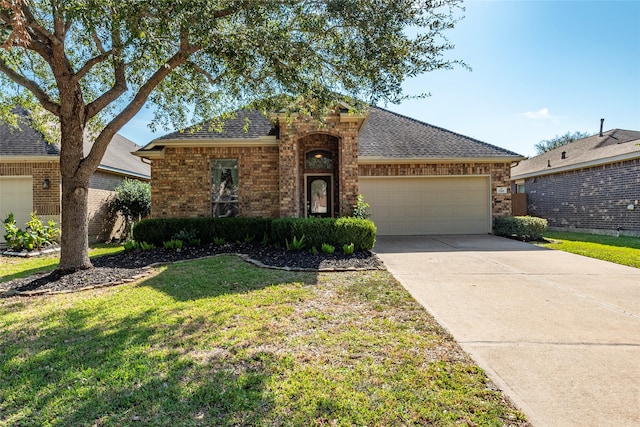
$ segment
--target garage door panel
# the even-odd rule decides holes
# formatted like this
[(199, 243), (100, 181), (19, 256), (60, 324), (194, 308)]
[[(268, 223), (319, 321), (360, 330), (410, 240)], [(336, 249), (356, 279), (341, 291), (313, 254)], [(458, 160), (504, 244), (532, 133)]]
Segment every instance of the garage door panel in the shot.
[[(24, 177), (0, 177), (0, 221), (4, 220), (12, 212), (19, 228), (24, 228), (25, 223), (30, 220), (30, 214), (33, 210), (33, 182), (29, 175)], [(0, 243), (4, 243), (4, 231), (0, 235)], [(0, 229), (4, 230), (0, 224)]]
[(442, 234), (482, 234), (490, 232), (490, 198), (488, 177), (452, 177), (372, 178), (360, 177), (360, 191), (371, 206), (372, 218), (376, 223), (380, 235)]

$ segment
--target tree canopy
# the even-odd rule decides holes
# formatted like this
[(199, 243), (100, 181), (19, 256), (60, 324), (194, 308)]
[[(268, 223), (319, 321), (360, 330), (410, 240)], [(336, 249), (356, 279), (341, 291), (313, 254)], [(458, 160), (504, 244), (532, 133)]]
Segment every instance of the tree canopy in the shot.
[[(0, 116), (11, 121), (11, 108), (20, 103), (48, 124), (59, 123), (62, 188), (62, 248), (60, 269), (90, 268), (86, 239), (80, 243), (80, 234), (87, 230), (79, 224), (86, 215), (86, 192), (90, 175), (96, 170), (111, 138), (147, 103), (156, 107), (153, 125), (180, 127), (189, 122), (202, 121), (245, 105), (273, 108), (286, 96), (305, 100), (310, 110), (321, 109), (336, 100), (336, 93), (371, 104), (397, 102), (403, 98), (402, 85), (405, 79), (431, 71), (465, 64), (443, 56), (452, 47), (443, 34), (456, 25), (462, 0), (218, 0), (0, 0), (0, 86)], [(91, 150), (83, 153), (82, 140), (90, 130), (93, 143)]]
[(553, 138), (541, 141), (535, 144), (536, 153), (539, 155), (570, 143), (583, 138), (590, 136), (588, 133), (577, 131), (573, 132), (568, 132), (562, 135), (557, 135)]

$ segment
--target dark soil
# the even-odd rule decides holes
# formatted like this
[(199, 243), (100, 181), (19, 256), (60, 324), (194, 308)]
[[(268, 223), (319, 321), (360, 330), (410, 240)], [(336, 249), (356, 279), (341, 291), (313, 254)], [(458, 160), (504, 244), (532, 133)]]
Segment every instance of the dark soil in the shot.
[(239, 254), (249, 261), (259, 266), (297, 270), (324, 271), (335, 271), (361, 269), (380, 269), (385, 267), (376, 255), (368, 251), (361, 251), (349, 256), (339, 253), (330, 255), (319, 253), (315, 255), (306, 250), (294, 252), (254, 243), (250, 244), (237, 243), (222, 245), (205, 245), (197, 247), (186, 247), (179, 250), (161, 248), (145, 251), (132, 251), (92, 258), (94, 268), (75, 272), (70, 274), (63, 274), (59, 272), (43, 273), (7, 282), (0, 283), (0, 296), (7, 296), (19, 294), (29, 295), (65, 291), (71, 291), (132, 281), (151, 273), (149, 267), (184, 260), (196, 259), (221, 254)]

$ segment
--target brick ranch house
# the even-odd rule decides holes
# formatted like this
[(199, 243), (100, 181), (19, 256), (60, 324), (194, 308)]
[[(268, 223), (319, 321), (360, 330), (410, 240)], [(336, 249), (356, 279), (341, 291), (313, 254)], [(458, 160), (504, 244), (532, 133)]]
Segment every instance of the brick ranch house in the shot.
[(376, 222), (379, 234), (416, 235), (455, 233), (491, 233), (493, 217), (510, 215), (510, 165), (524, 157), (504, 149), (373, 106), (366, 114), (351, 114), (345, 106), (340, 106), (325, 117), (321, 127), (315, 119), (300, 116), (287, 118), (283, 113), (266, 117), (256, 110), (240, 110), (233, 119), (226, 121), (221, 131), (212, 130), (206, 125), (200, 129), (190, 128), (157, 138), (134, 154), (151, 161), (152, 217), (260, 216), (266, 217), (336, 216), (349, 213), (360, 193), (371, 206), (372, 219)]
[(587, 137), (522, 162), (512, 169), (512, 178), (517, 192), (526, 194), (526, 208), (529, 215), (545, 218), (553, 229), (590, 232), (605, 234), (619, 234), (640, 236), (640, 131), (614, 129)]
[[(47, 143), (42, 134), (31, 127), (27, 112), (23, 111), (19, 130), (0, 123), (0, 221), (5, 219), (10, 213), (14, 213), (18, 227), (23, 228), (33, 210), (45, 222), (52, 219), (59, 225), (61, 212), (61, 182), (58, 146)], [(146, 182), (150, 181), (150, 167), (130, 154), (141, 147), (117, 134), (111, 142), (97, 170), (91, 178), (89, 186), (89, 241), (110, 240), (119, 237), (123, 227), (123, 220), (109, 209), (114, 190), (125, 178), (142, 180)], [(0, 245), (4, 244), (4, 230), (0, 223)], [(85, 141), (85, 153), (89, 148), (90, 141)]]

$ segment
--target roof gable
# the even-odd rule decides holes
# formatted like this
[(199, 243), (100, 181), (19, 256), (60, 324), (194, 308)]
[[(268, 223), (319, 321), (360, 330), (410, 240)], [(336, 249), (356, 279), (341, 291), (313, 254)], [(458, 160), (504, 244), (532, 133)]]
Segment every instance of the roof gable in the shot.
[(572, 170), (625, 159), (640, 158), (640, 131), (614, 129), (603, 133), (603, 136), (595, 135), (575, 141), (524, 161), (512, 169), (512, 178), (522, 178), (550, 174), (567, 170)]
[[(108, 145), (103, 157), (98, 168), (104, 170), (127, 175), (132, 175), (144, 178), (150, 178), (150, 168), (149, 164), (142, 162), (140, 158), (134, 156), (130, 153), (142, 148), (132, 141), (118, 134), (116, 134)], [(85, 138), (84, 145), (84, 151), (86, 155), (91, 147), (91, 142)]]

